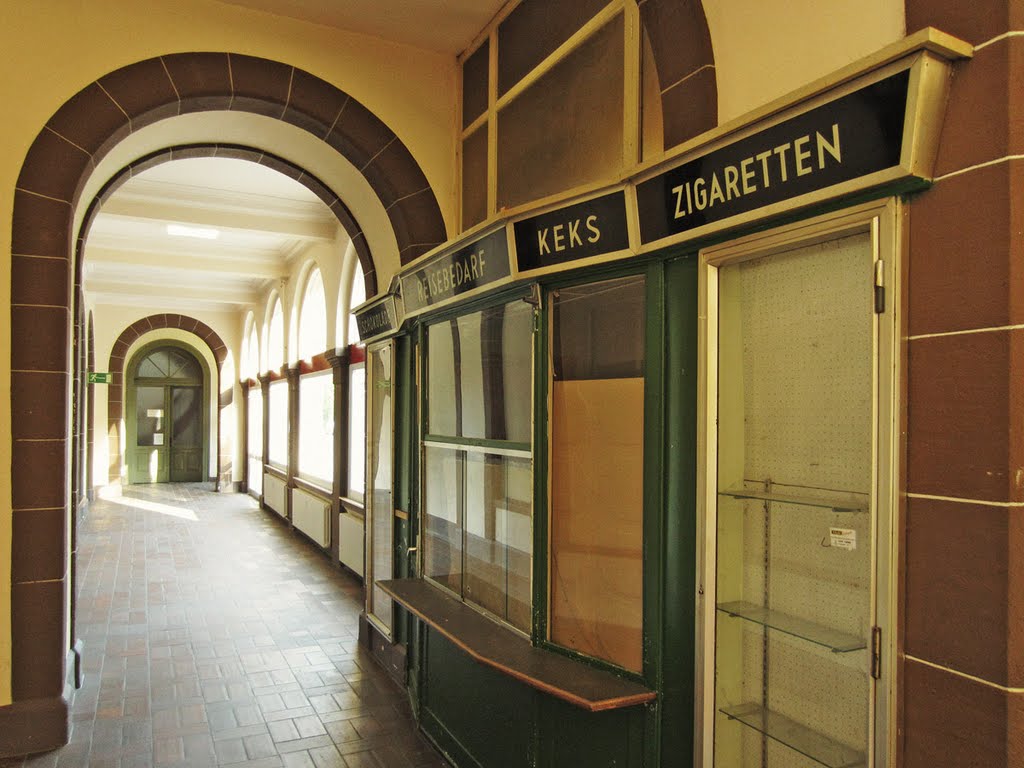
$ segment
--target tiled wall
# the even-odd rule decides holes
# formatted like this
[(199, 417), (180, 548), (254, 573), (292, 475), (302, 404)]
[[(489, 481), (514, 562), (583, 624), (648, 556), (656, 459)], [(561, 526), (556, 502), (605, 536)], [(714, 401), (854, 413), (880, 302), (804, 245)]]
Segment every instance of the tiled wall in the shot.
[(906, 768), (1000, 768), (1024, 765), (1024, 386), (1024, 241), (1024, 122), (1024, 37), (1005, 33), (1024, 29), (1024, 6), (1017, 0), (907, 0), (907, 32), (930, 24), (976, 45), (975, 58), (956, 64), (932, 189), (914, 198), (909, 206), (908, 451), (903, 604), (904, 628), (902, 765)]
[[(396, 234), (403, 264), (447, 239), (438, 203), (417, 162), (394, 133), (356, 100), (323, 80), (295, 68), (259, 58), (218, 53), (184, 53), (143, 61), (110, 73), (73, 96), (53, 116), (30, 147), (14, 194), (11, 277), (13, 463), (12, 467), (13, 533), (12, 594), (13, 695), (15, 702), (60, 698), (64, 684), (66, 592), (69, 588), (69, 565), (64, 543), (68, 525), (69, 397), (70, 290), (73, 260), (72, 219), (83, 184), (98, 161), (123, 137), (159, 119), (190, 112), (230, 109), (258, 113), (288, 122), (320, 138), (359, 169), (383, 203)], [(339, 199), (312, 177), (300, 178), (331, 204)], [(209, 147), (177, 149), (171, 158), (210, 154)], [(277, 169), (294, 176), (295, 169), (283, 165)], [(145, 162), (162, 162), (166, 157), (147, 158)]]

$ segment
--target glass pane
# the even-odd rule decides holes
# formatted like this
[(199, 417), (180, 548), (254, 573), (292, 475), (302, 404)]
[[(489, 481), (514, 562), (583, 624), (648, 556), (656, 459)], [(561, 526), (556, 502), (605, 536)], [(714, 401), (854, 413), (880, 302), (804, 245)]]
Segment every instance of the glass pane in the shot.
[(616, 176), (623, 166), (623, 105), (624, 59), (623, 22), (620, 14), (500, 111), (498, 117), (498, 208), (511, 207), (587, 183)]
[(488, 186), (487, 180), (488, 162), (488, 131), (486, 123), (464, 140), (462, 147), (462, 229), (466, 230), (486, 219)]
[(608, 0), (524, 0), (500, 25), (498, 31), (498, 43), (499, 59), (498, 65), (499, 95), (504, 94), (576, 32), (599, 11), (608, 4)]
[(332, 372), (328, 371), (321, 374), (302, 376), (299, 383), (299, 473), (324, 483), (329, 487), (333, 484), (334, 470), (334, 385)]
[(288, 381), (281, 380), (270, 384), (269, 389), (268, 459), (271, 463), (287, 468), (288, 460), (288, 433), (289, 425), (288, 402)]
[(488, 89), (489, 57), (490, 53), (489, 40), (485, 40), (479, 48), (467, 58), (462, 67), (462, 92), (463, 130), (469, 125), (487, 109), (488, 103)]
[(304, 360), (310, 360), (316, 355), (324, 353), (326, 346), (326, 329), (327, 325), (325, 295), (321, 270), (314, 268), (308, 278), (302, 302), (299, 330), (299, 345), (300, 357)]
[(462, 492), (465, 470), (464, 452), (456, 449), (427, 447), (424, 451), (425, 492), (424, 545), (424, 575), (462, 596), (462, 545), (463, 537)]
[(138, 386), (136, 390), (136, 408), (137, 446), (157, 446), (164, 445), (166, 419), (165, 409), (164, 387), (158, 387)]
[(358, 501), (363, 500), (365, 487), (366, 413), (366, 378), (365, 363), (349, 367), (349, 434), (348, 438), (349, 454), (348, 479), (348, 497)]
[(193, 448), (201, 446), (201, 398), (199, 389), (191, 387), (173, 387), (172, 392), (172, 405), (173, 433), (172, 444), (177, 448)]
[(522, 443), (531, 443), (532, 337), (532, 307), (524, 301), (515, 301), (430, 327), (428, 363), (428, 429), (431, 434), (437, 435), (504, 440)]
[(866, 765), (872, 688), (868, 660), (871, 625), (872, 512), (870, 503), (872, 448), (873, 330), (870, 235), (864, 233), (727, 266), (719, 271), (718, 459), (715, 765), (766, 768), (809, 764), (800, 754), (822, 765)]
[(530, 460), (479, 453), (466, 453), (464, 457), (465, 528), (464, 545), (464, 597), (526, 632), (530, 631), (531, 617), (532, 490)]
[(553, 380), (551, 384), (551, 517), (550, 637), (553, 642), (638, 672), (642, 669), (643, 541), (644, 338), (643, 333), (645, 278), (635, 277), (560, 290), (552, 299)]
[(202, 371), (198, 363), (193, 356), (181, 350), (172, 349), (168, 351), (168, 358), (169, 370), (168, 377), (176, 379), (182, 379), (197, 380), (202, 378)]
[(170, 365), (167, 351), (162, 349), (150, 354), (140, 363), (136, 374), (136, 378), (167, 378)]
[(393, 347), (389, 345), (368, 352), (367, 363), (369, 371), (369, 440), (368, 458), (369, 464), (367, 509), (369, 528), (369, 569), (372, 588), (367, 591), (368, 613), (390, 631), (392, 620), (392, 602), (390, 597), (376, 586), (376, 582), (393, 578), (393, 479), (394, 445), (392, 387), (393, 365)]

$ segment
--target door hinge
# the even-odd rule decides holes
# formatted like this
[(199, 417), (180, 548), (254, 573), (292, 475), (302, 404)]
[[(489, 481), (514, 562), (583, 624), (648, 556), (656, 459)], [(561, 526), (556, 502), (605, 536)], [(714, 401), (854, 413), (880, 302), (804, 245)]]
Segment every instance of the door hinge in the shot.
[(881, 678), (882, 670), (881, 655), (882, 632), (880, 627), (873, 626), (871, 636), (871, 677), (877, 680)]
[(884, 262), (881, 260), (876, 260), (874, 264), (874, 313), (881, 314), (885, 312), (885, 296), (884, 273)]

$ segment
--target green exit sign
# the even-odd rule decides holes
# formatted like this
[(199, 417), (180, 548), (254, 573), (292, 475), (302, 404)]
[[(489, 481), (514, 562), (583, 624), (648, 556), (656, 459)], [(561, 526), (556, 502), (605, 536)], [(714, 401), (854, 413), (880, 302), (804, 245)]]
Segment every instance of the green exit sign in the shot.
[(88, 384), (108, 384), (112, 382), (112, 373), (108, 372), (88, 372)]

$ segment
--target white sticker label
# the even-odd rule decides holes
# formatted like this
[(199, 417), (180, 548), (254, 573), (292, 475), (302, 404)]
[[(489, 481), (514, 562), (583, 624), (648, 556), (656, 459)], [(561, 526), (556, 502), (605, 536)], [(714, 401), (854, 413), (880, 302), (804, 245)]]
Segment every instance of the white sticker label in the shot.
[(829, 534), (830, 546), (836, 548), (847, 550), (856, 550), (856, 530), (852, 529), (834, 528), (829, 528)]
[(148, 409), (146, 415), (150, 418), (163, 418), (163, 409)]
[(153, 446), (160, 446), (164, 445), (164, 435), (161, 433), (153, 433)]

